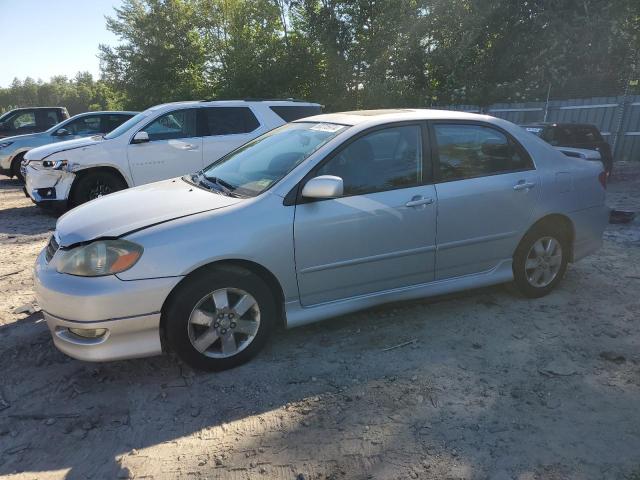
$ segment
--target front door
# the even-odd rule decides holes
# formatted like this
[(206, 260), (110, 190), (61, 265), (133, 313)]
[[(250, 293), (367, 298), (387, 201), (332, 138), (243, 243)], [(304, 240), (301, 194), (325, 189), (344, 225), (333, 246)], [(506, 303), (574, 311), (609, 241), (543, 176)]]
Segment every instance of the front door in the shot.
[(378, 129), (360, 137), (329, 157), (312, 175), (333, 175), (341, 177), (344, 183), (344, 195), (340, 198), (315, 201), (301, 201), (296, 207), (294, 229), (296, 269), (301, 303), (306, 306), (433, 281), (434, 274), (436, 209), (436, 198), (434, 186), (426, 184), (430, 181), (430, 164), (423, 156), (423, 127), (417, 123)]
[(433, 123), (433, 136), (435, 140), (438, 211), (438, 245), (436, 257), (436, 279), (443, 279), (482, 272), (494, 268), (503, 260), (510, 260), (521, 237), (530, 224), (540, 189), (538, 175), (528, 154), (515, 140), (502, 131), (485, 124), (445, 123)]
[(203, 168), (202, 143), (202, 137), (197, 134), (197, 109), (182, 109), (167, 113), (159, 117), (141, 129), (149, 135), (149, 142), (127, 145), (127, 156), (135, 186), (143, 184), (196, 172)]

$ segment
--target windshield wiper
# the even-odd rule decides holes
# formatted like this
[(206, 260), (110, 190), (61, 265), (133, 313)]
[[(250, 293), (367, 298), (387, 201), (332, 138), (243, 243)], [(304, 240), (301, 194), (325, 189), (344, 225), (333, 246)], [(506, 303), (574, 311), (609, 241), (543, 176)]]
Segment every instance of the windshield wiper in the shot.
[(207, 180), (214, 183), (229, 193), (233, 192), (233, 191), (237, 188), (225, 181), (217, 177), (210, 177), (206, 175), (203, 174), (203, 177)]

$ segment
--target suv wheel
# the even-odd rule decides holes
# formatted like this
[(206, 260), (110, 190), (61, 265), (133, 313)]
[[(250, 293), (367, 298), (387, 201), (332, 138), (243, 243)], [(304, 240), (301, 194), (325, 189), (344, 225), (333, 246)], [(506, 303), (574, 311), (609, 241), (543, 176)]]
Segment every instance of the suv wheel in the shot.
[(539, 228), (527, 233), (516, 250), (513, 260), (513, 269), (515, 285), (522, 294), (530, 298), (537, 298), (546, 295), (552, 291), (562, 279), (566, 271), (568, 260), (569, 247), (567, 237), (547, 227)]
[(165, 337), (170, 347), (184, 362), (197, 369), (215, 371), (232, 368), (246, 362), (258, 353), (265, 343), (272, 330), (277, 312), (276, 304), (270, 289), (259, 277), (244, 269), (232, 266), (225, 266), (209, 270), (188, 279), (179, 286), (164, 313)]
[(105, 195), (127, 188), (127, 186), (120, 177), (111, 172), (99, 171), (94, 172), (89, 172), (81, 176), (74, 187), (71, 197), (71, 206), (74, 207)]

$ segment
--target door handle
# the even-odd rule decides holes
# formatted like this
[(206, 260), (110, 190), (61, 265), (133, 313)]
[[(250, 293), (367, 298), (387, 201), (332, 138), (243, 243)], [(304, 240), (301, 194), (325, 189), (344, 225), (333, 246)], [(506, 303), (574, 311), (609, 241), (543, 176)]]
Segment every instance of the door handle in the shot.
[(536, 184), (531, 182), (519, 181), (513, 188), (513, 190), (517, 191), (524, 190), (528, 190), (534, 187), (535, 187)]
[(197, 149), (197, 147), (191, 144), (185, 144), (180, 147), (184, 150), (193, 150)]
[(409, 201), (404, 205), (407, 207), (413, 207), (432, 204), (434, 202), (433, 198), (427, 198), (420, 196), (415, 196)]

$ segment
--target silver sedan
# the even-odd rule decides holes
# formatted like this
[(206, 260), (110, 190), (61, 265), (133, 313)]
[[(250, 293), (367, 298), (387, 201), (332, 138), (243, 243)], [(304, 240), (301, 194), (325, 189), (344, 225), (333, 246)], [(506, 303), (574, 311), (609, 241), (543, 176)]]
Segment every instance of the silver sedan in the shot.
[(608, 214), (605, 204), (605, 176), (599, 163), (568, 157), (514, 124), (487, 116), (432, 110), (380, 110), (321, 115), (287, 124), (249, 142), (196, 174), (138, 187), (92, 201), (63, 215), (49, 244), (38, 257), (35, 270), (37, 296), (57, 348), (75, 358), (99, 361), (154, 355), (170, 349), (195, 368), (216, 370), (234, 367), (255, 355), (278, 324), (293, 327), (389, 302), (441, 294), (511, 281), (528, 297), (544, 296), (559, 284), (568, 265), (599, 249)]

